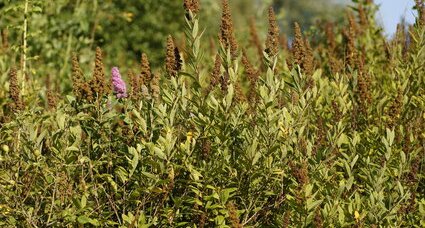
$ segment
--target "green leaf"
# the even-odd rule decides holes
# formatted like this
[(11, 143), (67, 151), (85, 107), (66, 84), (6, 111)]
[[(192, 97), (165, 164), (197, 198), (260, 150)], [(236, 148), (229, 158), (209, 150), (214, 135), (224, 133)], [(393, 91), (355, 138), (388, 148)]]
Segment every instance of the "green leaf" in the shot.
[(86, 207), (87, 199), (85, 194), (84, 194), (81, 199), (81, 200), (80, 204), (81, 208), (82, 209)]
[(77, 218), (78, 223), (83, 224), (83, 225), (88, 223), (94, 226), (100, 226), (100, 224), (98, 220), (94, 219), (92, 219), (86, 216), (87, 215), (82, 215)]

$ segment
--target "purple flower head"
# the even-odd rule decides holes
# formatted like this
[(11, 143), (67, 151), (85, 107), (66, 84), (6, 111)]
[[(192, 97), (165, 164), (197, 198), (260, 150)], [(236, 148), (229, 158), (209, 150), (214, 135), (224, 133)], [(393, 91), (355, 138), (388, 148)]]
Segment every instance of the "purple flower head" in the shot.
[(117, 67), (113, 67), (112, 70), (112, 83), (114, 88), (114, 92), (116, 93), (117, 98), (126, 98), (127, 96), (126, 84), (125, 83), (122, 79), (118, 68)]

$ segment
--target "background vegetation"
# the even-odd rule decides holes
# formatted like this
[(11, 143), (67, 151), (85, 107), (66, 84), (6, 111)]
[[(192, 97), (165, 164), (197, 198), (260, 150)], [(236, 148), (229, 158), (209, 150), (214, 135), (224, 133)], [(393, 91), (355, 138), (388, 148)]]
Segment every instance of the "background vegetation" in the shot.
[(173, 1), (138, 0), (139, 4), (111, 1), (82, 1), (0, 0), (1, 13), (0, 86), (0, 226), (10, 227), (45, 226), (63, 227), (86, 226), (153, 227), (392, 227), (420, 227), (425, 225), (424, 159), (425, 137), (425, 9), (423, 1), (416, 1), (417, 20), (414, 25), (399, 24), (397, 35), (387, 40), (373, 18), (378, 7), (370, 1), (354, 1), (348, 9), (331, 8), (312, 9), (306, 1), (229, 1), (202, 0), (199, 7), (197, 0)]

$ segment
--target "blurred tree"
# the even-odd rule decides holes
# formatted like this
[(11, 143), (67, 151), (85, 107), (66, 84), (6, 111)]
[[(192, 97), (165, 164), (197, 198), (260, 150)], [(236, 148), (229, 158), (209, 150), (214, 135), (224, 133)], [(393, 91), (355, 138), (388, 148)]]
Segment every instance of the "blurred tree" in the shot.
[[(105, 60), (107, 65), (130, 66), (134, 67), (139, 60), (142, 52), (146, 52), (154, 68), (161, 67), (164, 58), (166, 38), (168, 34), (175, 36), (178, 46), (183, 46), (184, 11), (182, 5), (184, 0), (134, 0), (130, 1), (96, 0), (87, 1), (83, 0), (58, 0), (54, 1), (30, 0), (29, 29), (30, 33), (28, 54), (35, 57), (30, 64), (45, 64), (45, 72), (35, 72), (41, 75), (57, 71), (59, 77), (64, 77), (69, 71), (69, 56), (72, 51), (79, 51), (82, 63), (90, 63), (93, 58), (93, 51), (95, 46), (101, 46), (106, 54)], [(308, 28), (317, 18), (341, 18), (343, 14), (335, 0), (230, 0), (233, 19), (239, 42), (247, 45), (247, 35), (249, 31), (248, 22), (250, 18), (255, 19), (261, 39), (264, 40), (267, 28), (267, 8), (272, 5), (277, 13), (282, 32), (290, 35), (292, 30), (292, 23), (297, 20), (304, 28)], [(0, 0), (0, 29), (9, 28), (10, 41), (14, 46), (19, 47), (21, 43), (23, 18), (22, 9), (23, 0)], [(201, 28), (208, 28), (203, 40), (203, 45), (209, 45), (209, 38), (214, 38), (216, 43), (221, 13), (221, 0), (201, 0), (201, 7), (200, 22)], [(19, 61), (21, 51), (17, 47), (13, 56)], [(88, 64), (82, 66), (87, 72), (92, 67)]]
[(344, 19), (344, 8), (342, 3), (347, 2), (346, 0), (274, 0), (273, 6), (277, 12), (282, 31), (292, 36), (293, 24), (297, 21), (304, 30), (315, 24), (319, 20), (336, 21)]

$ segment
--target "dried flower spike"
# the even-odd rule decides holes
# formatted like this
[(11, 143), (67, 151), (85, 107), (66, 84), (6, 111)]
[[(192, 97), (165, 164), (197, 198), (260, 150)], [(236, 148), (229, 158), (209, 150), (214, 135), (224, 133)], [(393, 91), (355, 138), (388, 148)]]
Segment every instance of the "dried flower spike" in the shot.
[(425, 26), (425, 1), (423, 0), (416, 0), (416, 6), (418, 13), (418, 24), (422, 26)]
[(305, 48), (305, 52), (303, 60), (302, 67), (305, 72), (307, 75), (311, 75), (313, 73), (314, 69), (314, 58), (313, 51), (308, 40), (306, 38), (304, 41)]
[(84, 76), (79, 64), (78, 58), (76, 54), (77, 53), (73, 53), (72, 58), (72, 64), (71, 62), (72, 68), (72, 76), (73, 88), (73, 92), (77, 99), (77, 100), (81, 100), (85, 98), (91, 101), (92, 99), (92, 92), (91, 90), (85, 81)]
[(230, 48), (230, 52), (232, 59), (236, 59), (238, 46), (234, 34), (234, 29), (230, 11), (228, 0), (222, 0), (222, 15), (220, 29), (219, 40), (226, 50)]
[(303, 39), (302, 35), (301, 30), (298, 23), (296, 21), (294, 24), (294, 40), (292, 45), (292, 49), (294, 61), (295, 66), (296, 65), (300, 65), (302, 64), (305, 51), (305, 48)]
[(346, 61), (351, 68), (355, 68), (357, 61), (357, 51), (355, 43), (356, 30), (356, 22), (355, 22), (353, 17), (352, 14), (349, 14), (349, 27), (348, 32), (345, 32), (345, 37), (347, 41), (346, 57)]
[(52, 109), (56, 107), (58, 102), (58, 97), (57, 95), (51, 87), (51, 79), (49, 74), (46, 78), (46, 94), (48, 106), (49, 109)]
[(159, 98), (160, 90), (160, 75), (159, 73), (155, 73), (153, 78), (152, 79), (150, 83), (151, 92), (152, 96), (154, 99), (158, 99)]
[(277, 23), (274, 11), (272, 7), (270, 7), (268, 11), (269, 28), (267, 37), (266, 42), (266, 47), (265, 52), (270, 56), (276, 56), (279, 50), (279, 27)]
[(140, 77), (136, 76), (134, 72), (130, 70), (128, 73), (128, 77), (130, 81), (131, 90), (130, 94), (130, 98), (133, 100), (136, 100), (140, 98), (141, 97), (140, 93), (141, 79)]
[(259, 71), (255, 70), (251, 63), (250, 63), (246, 53), (243, 49), (242, 56), (242, 64), (244, 65), (246, 74), (249, 81), (250, 86), (249, 84), (248, 100), (251, 107), (255, 107), (257, 100), (258, 97), (256, 91), (257, 84), (259, 77)]
[(125, 98), (129, 95), (127, 95), (127, 90), (125, 82), (123, 81), (120, 73), (118, 68), (117, 67), (113, 67), (111, 71), (112, 75), (112, 81), (114, 92), (115, 93), (117, 98), (119, 99), (121, 98)]
[(98, 99), (102, 98), (105, 94), (109, 93), (111, 89), (106, 80), (103, 63), (102, 51), (100, 47), (96, 47), (96, 53), (95, 66), (91, 83), (89, 84), (93, 87), (92, 88), (93, 93), (97, 95)]
[(72, 73), (73, 91), (74, 95), (79, 99), (82, 98), (82, 94), (81, 89), (82, 84), (84, 84), (83, 73), (79, 65), (78, 57), (77, 57), (76, 53), (73, 53), (72, 58), (72, 64), (71, 62), (72, 68)]
[(222, 64), (220, 55), (218, 54), (216, 54), (214, 67), (212, 72), (211, 74), (210, 87), (209, 91), (210, 90), (217, 86), (220, 82), (220, 78), (221, 64)]
[(142, 79), (145, 84), (149, 84), (149, 83), (152, 79), (152, 75), (149, 61), (147, 56), (144, 52), (142, 55), (141, 62), (141, 75)]
[(174, 41), (171, 35), (167, 37), (167, 42), (166, 61), (166, 70), (169, 76), (173, 77), (177, 77), (178, 72), (181, 68), (181, 61), (180, 54), (178, 49), (175, 45)]
[(199, 0), (184, 0), (184, 4), (183, 5), (185, 10), (188, 12), (190, 11), (195, 14), (198, 14), (200, 9), (200, 5)]
[(227, 205), (227, 209), (229, 213), (229, 218), (232, 226), (230, 227), (235, 228), (241, 228), (243, 227), (241, 223), (240, 225), (240, 221), (239, 218), (237, 214), (237, 209), (233, 202), (229, 202)]
[(13, 103), (10, 104), (11, 109), (15, 112), (23, 109), (23, 104), (20, 95), (20, 89), (18, 81), (17, 72), (16, 68), (11, 68), (10, 72), (9, 73), (9, 94), (11, 99)]

